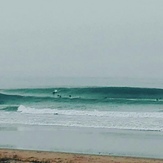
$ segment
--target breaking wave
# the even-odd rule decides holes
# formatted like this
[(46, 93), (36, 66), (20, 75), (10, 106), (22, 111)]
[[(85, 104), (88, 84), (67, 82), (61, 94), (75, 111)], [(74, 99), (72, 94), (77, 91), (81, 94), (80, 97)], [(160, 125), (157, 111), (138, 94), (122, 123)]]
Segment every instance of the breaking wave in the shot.
[(31, 102), (40, 102), (46, 101), (60, 102), (91, 103), (99, 102), (104, 103), (120, 103), (129, 104), (133, 103), (133, 104), (137, 103), (144, 104), (163, 104), (163, 89), (147, 88), (143, 88), (123, 87), (87, 87), (83, 88), (58, 88), (26, 89), (17, 89), (5, 90), (1, 91), (0, 96), (0, 104), (12, 103), (15, 104), (19, 105), (26, 101)]

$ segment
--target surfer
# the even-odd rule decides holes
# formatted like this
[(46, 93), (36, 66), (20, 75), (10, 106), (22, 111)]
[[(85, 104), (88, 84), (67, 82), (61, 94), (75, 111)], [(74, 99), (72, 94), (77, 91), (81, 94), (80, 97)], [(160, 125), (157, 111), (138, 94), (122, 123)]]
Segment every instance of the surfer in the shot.
[(61, 95), (56, 95), (60, 98), (61, 98)]
[(59, 91), (55, 90), (53, 91), (53, 95), (57, 93)]

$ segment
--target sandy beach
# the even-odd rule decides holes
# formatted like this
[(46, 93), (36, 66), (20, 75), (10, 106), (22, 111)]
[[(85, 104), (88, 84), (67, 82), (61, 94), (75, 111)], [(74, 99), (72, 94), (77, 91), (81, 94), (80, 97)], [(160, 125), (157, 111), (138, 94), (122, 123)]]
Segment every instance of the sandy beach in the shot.
[(34, 163), (163, 163), (163, 160), (161, 159), (151, 159), (145, 158), (127, 157), (120, 157), (110, 156), (90, 155), (79, 154), (67, 153), (47, 152), (41, 151), (36, 151), (22, 150), (4, 149), (0, 149), (0, 162), (15, 163), (13, 162)]

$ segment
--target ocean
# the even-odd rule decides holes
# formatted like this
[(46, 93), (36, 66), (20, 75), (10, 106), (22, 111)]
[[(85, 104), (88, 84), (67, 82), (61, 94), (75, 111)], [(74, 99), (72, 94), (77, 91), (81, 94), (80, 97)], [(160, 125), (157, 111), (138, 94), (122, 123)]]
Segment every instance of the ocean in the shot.
[(61, 87), (39, 88), (0, 89), (0, 148), (13, 148), (57, 151), (64, 152), (71, 152), (84, 153), (120, 155), (163, 158), (163, 93), (163, 89), (159, 88), (129, 87), (125, 87), (87, 86), (83, 86), (79, 87)]
[(67, 126), (84, 127), (103, 128), (137, 130), (144, 130), (163, 131), (163, 89), (145, 88), (119, 87), (79, 87), (77, 88), (45, 88), (37, 89), (39, 88), (23, 89), (11, 89), (1, 90), (0, 97), (0, 124), (11, 124), (40, 125), (50, 125)]

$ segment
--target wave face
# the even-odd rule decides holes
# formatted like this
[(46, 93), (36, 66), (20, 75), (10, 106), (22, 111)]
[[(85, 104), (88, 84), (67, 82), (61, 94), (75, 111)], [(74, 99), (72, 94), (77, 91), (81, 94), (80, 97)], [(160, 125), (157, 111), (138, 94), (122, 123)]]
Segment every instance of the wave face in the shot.
[[(163, 103), (163, 89), (145, 88), (120, 87), (88, 87), (84, 88), (61, 88), (33, 89), (21, 89), (3, 90), (0, 94), (0, 104), (11, 103), (16, 103), (20, 104), (23, 102), (29, 101), (30, 102), (49, 101), (68, 102), (81, 102), (87, 103), (91, 102), (118, 103), (142, 103), (140, 104), (147, 103)], [(57, 92), (54, 91), (56, 90)]]
[(20, 89), (16, 89), (0, 90), (0, 124), (31, 125), (50, 125), (71, 126), (84, 127), (107, 128), (123, 129), (136, 130), (146, 130), (163, 131), (163, 89), (147, 88), (118, 87), (117, 87), (81, 87), (77, 88), (64, 88)]

